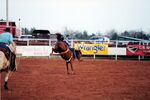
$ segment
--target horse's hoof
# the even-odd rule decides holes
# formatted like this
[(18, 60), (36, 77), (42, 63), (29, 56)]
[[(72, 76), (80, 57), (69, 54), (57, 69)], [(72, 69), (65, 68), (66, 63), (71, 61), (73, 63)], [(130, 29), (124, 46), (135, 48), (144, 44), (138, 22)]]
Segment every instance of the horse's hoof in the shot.
[(3, 87), (5, 88), (3, 89), (8, 90), (8, 87), (6, 86)]
[(17, 68), (15, 68), (14, 67), (13, 72), (17, 71)]
[(83, 61), (83, 59), (78, 59), (78, 61)]
[(8, 86), (6, 85), (9, 83), (5, 82), (4, 87), (5, 90), (8, 90)]
[(70, 73), (73, 75), (76, 73), (72, 72)]

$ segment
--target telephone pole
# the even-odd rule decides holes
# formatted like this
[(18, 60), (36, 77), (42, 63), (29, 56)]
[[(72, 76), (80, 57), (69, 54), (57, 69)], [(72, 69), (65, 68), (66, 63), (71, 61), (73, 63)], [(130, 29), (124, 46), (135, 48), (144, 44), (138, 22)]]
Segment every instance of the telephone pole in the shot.
[(6, 27), (9, 27), (9, 16), (8, 18), (9, 14), (8, 16), (9, 11), (8, 4), (8, 0), (6, 0)]

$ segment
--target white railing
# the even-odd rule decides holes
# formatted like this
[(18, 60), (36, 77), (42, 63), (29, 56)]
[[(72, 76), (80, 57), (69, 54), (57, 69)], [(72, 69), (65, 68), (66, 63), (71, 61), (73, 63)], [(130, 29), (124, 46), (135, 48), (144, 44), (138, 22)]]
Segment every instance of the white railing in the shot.
[[(129, 42), (132, 43), (130, 42), (134, 43), (143, 44), (143, 43), (147, 45), (150, 45), (150, 41), (125, 41), (115, 40), (111, 40), (108, 42), (109, 41), (104, 41), (90, 40), (79, 40), (73, 39), (75, 40), (68, 40), (69, 45), (72, 47), (73, 47), (73, 44), (76, 43), (80, 42), (81, 43), (99, 44), (107, 44), (105, 43), (112, 45), (112, 46), (116, 46), (121, 45), (119, 46), (123, 45), (127, 45)], [(24, 39), (14, 38), (14, 39), (20, 46), (21, 45), (21, 41), (24, 46), (26, 43), (26, 46), (33, 45), (34, 45), (37, 43), (38, 44), (39, 43), (41, 45), (47, 45), (51, 46), (55, 44), (57, 40), (55, 39)], [(31, 44), (34, 43), (35, 43), (35, 44)], [(20, 44), (19, 43), (20, 41)]]
[[(108, 52), (108, 55), (112, 55), (115, 56), (115, 60), (119, 59), (118, 58), (118, 56), (122, 55), (125, 56), (126, 50), (127, 45), (132, 42), (132, 43), (136, 43), (140, 45), (142, 44), (149, 45), (150, 45), (150, 41), (143, 41), (145, 42), (139, 41), (109, 41), (109, 44), (107, 41), (103, 41), (89, 40), (69, 40), (68, 42), (71, 48), (72, 46), (73, 48), (73, 44), (76, 43), (80, 43), (95, 44), (108, 44), (108, 48), (110, 48), (107, 50), (111, 52)], [(28, 48), (28, 46), (32, 47), (31, 46), (35, 48), (34, 46), (38, 46), (39, 49), (40, 45), (43, 49), (43, 46), (49, 46), (46, 48), (51, 47), (53, 47), (55, 44), (57, 40), (55, 39), (14, 39), (19, 47), (24, 46), (24, 47), (27, 46)], [(138, 56), (138, 58), (139, 60), (144, 58), (144, 56), (140, 57), (142, 56)], [(95, 59), (96, 58), (96, 54), (93, 54), (93, 58)], [(121, 51), (123, 53), (118, 53)]]

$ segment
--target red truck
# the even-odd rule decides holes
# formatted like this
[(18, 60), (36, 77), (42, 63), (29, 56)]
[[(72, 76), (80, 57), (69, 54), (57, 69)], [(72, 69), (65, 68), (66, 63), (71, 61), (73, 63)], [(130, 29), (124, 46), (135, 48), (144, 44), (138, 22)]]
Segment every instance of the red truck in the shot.
[[(10, 32), (13, 36), (14, 38), (16, 34), (16, 26), (15, 22), (9, 22)], [(6, 21), (0, 21), (0, 35), (3, 31), (4, 33), (4, 31), (6, 27)]]

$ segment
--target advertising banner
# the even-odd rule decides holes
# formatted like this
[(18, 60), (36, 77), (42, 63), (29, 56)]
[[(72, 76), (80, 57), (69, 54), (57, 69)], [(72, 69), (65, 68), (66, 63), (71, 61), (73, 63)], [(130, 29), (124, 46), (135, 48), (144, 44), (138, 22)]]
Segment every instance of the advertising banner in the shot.
[(77, 50), (81, 50), (83, 56), (84, 55), (95, 55), (93, 54), (100, 55), (108, 55), (108, 44), (74, 44), (74, 48)]
[(23, 56), (49, 56), (52, 50), (52, 47), (48, 46), (17, 46), (17, 54), (21, 54)]
[(143, 56), (150, 56), (150, 46), (148, 45), (144, 45), (134, 44), (132, 45), (128, 45), (126, 49), (127, 49), (126, 52), (127, 50), (127, 55), (131, 56), (134, 55), (140, 56), (138, 55)]

